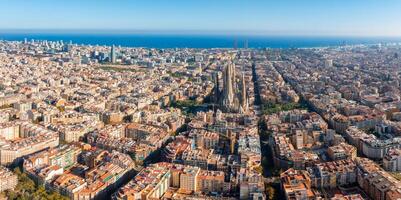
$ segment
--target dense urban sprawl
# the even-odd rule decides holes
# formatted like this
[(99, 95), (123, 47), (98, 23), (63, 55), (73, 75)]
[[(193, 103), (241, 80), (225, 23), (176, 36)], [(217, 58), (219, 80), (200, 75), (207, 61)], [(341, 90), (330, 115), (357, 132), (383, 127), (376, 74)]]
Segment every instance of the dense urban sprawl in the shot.
[(16, 199), (39, 198), (46, 193), (49, 199), (65, 198), (76, 200), (103, 199), (145, 200), (162, 199), (168, 200), (189, 199), (329, 199), (338, 200), (359, 199), (396, 200), (401, 198), (401, 48), (398, 44), (300, 49), (162, 49), (78, 45), (71, 42), (26, 40), (22, 41), (0, 41), (0, 187), (1, 197)]

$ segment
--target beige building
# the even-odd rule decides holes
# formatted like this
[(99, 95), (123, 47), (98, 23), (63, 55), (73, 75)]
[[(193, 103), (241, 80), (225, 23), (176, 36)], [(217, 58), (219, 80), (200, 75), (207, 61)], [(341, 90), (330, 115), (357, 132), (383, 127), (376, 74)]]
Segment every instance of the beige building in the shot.
[(8, 140), (0, 144), (0, 164), (7, 165), (12, 163), (16, 161), (24, 156), (37, 152), (47, 148), (55, 147), (59, 145), (59, 137), (58, 133), (49, 130), (39, 125), (33, 124), (29, 122), (18, 122), (19, 130), (19, 136), (18, 140)]
[(283, 189), (285, 196), (286, 200), (300, 199), (309, 200), (315, 199), (319, 197), (319, 195), (316, 191), (312, 189), (311, 182), (311, 180), (307, 172), (303, 170), (295, 170), (291, 168), (290, 169), (280, 175), (282, 189)]
[(13, 174), (11, 171), (4, 167), (0, 166), (0, 192), (2, 192), (6, 190), (13, 190), (17, 184), (18, 181), (17, 176), (18, 175)]
[(332, 160), (353, 159), (355, 159), (357, 155), (357, 151), (356, 147), (353, 146), (346, 143), (341, 143), (338, 145), (332, 146), (328, 148), (327, 152), (329, 156)]
[(184, 169), (180, 175), (180, 189), (184, 189), (184, 190), (197, 192), (199, 189), (197, 186), (197, 182), (198, 176), (200, 172), (200, 168), (198, 167), (190, 167), (191, 166), (184, 168)]
[(223, 192), (224, 188), (224, 172), (220, 171), (213, 171), (201, 170), (198, 176), (197, 185), (198, 190), (204, 192)]

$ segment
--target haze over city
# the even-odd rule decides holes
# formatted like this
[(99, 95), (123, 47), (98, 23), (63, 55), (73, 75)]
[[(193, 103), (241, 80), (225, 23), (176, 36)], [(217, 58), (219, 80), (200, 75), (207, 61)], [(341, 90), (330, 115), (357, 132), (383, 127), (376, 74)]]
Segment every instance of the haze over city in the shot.
[(1, 0), (0, 29), (60, 30), (101, 30), (110, 32), (127, 31), (137, 32), (176, 33), (196, 33), (209, 34), (213, 33), (226, 34), (275, 35), (364, 36), (401, 36), (401, 27), (399, 23), (401, 2), (397, 0), (388, 0), (384, 1), (376, 0), (337, 0), (333, 1), (311, 0), (296, 1), (292, 0), (282, 0), (278, 1), (270, 0), (210, 0), (194, 1), (180, 0), (166, 1), (162, 0), (144, 1), (135, 0), (131, 1), (123, 0), (112, 1), (102, 0), (91, 0), (81, 1), (77, 0), (63, 1), (39, 0), (32, 1), (16, 0)]

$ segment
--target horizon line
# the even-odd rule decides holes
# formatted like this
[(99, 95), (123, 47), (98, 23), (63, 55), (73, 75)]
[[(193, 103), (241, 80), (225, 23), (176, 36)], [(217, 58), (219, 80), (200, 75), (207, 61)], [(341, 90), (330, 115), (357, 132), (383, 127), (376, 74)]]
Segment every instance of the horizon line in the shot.
[(335, 34), (313, 33), (315, 34), (307, 33), (295, 33), (291, 31), (280, 31), (258, 30), (250, 30), (246, 31), (240, 30), (190, 30), (186, 29), (180, 30), (147, 29), (90, 29), (68, 28), (63, 29), (49, 28), (0, 28), (0, 33), (15, 34), (41, 34), (45, 33), (50, 34), (115, 34), (136, 34), (159, 35), (195, 35), (214, 36), (250, 36), (281, 37), (343, 37), (366, 38), (401, 38), (401, 35), (390, 35), (348, 34)]

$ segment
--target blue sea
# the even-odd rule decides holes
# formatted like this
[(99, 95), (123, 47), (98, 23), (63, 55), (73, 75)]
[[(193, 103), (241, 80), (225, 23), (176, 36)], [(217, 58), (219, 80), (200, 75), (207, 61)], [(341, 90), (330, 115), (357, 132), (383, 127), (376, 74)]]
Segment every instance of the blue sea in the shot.
[(401, 43), (401, 38), (379, 37), (323, 37), (301, 36), (249, 36), (219, 35), (173, 34), (121, 34), (116, 33), (110, 34), (82, 33), (7, 33), (0, 32), (0, 40), (4, 40), (23, 41), (26, 37), (27, 39), (57, 41), (63, 40), (65, 42), (71, 41), (75, 44), (96, 45), (119, 45), (125, 47), (167, 48), (232, 48), (236, 46), (241, 49), (247, 43), (249, 48), (306, 48), (317, 47), (340, 46), (347, 45), (389, 43)]

